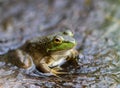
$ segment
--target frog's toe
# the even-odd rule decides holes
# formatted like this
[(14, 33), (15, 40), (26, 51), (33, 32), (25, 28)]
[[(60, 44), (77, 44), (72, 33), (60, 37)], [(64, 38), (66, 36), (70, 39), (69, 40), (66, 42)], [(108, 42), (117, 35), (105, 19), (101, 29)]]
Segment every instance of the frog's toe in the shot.
[(64, 69), (62, 67), (58, 66), (55, 67), (50, 69), (57, 71), (62, 71)]
[(70, 73), (67, 72), (63, 72), (57, 71), (53, 69), (51, 69), (51, 72), (56, 75), (68, 74)]

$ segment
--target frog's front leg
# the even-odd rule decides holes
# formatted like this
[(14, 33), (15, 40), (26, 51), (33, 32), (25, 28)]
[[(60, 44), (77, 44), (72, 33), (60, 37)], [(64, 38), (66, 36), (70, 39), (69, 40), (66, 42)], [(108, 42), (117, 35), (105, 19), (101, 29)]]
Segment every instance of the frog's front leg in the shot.
[(77, 55), (78, 57), (78, 51), (74, 49), (73, 49), (69, 51), (71, 52), (70, 53), (66, 59), (68, 60), (66, 61), (73, 61), (71, 62), (75, 65), (73, 66), (78, 66)]
[(52, 73), (54, 75), (65, 74), (69, 74), (66, 72), (61, 72), (58, 70), (62, 68), (58, 68), (54, 67), (56, 68), (51, 68), (45, 63), (39, 63), (41, 64), (37, 66), (37, 69), (45, 73)]
[(59, 71), (63, 68), (56, 66), (57, 67), (52, 67), (50, 66), (51, 62), (54, 62), (54, 59), (52, 59), (49, 57), (46, 57), (42, 58), (42, 59), (38, 65), (36, 66), (38, 70), (39, 70), (45, 73), (52, 73), (53, 75), (64, 74), (69, 74), (66, 72), (61, 72)]
[(47, 58), (43, 58), (41, 59), (36, 59), (38, 60), (34, 59), (34, 64), (35, 62), (36, 68), (40, 71), (41, 71), (45, 73), (50, 73), (50, 69), (47, 64), (45, 59)]

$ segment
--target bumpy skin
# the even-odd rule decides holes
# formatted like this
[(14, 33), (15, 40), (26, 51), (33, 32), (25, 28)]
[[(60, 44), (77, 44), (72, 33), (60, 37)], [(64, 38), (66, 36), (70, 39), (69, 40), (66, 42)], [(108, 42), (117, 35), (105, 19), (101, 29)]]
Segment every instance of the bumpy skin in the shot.
[[(71, 31), (67, 30), (64, 32), (56, 33), (51, 35), (40, 37), (38, 37), (29, 41), (27, 41), (25, 45), (15, 51), (18, 55), (18, 57), (20, 57), (19, 61), (20, 61), (21, 64), (22, 62), (22, 66), (17, 63), (15, 63), (16, 65), (21, 67), (26, 68), (30, 67), (32, 62), (30, 61), (33, 61), (33, 62), (37, 68), (38, 69), (43, 72), (47, 73), (60, 74), (65, 74), (65, 72), (60, 72), (61, 69), (62, 71), (61, 65), (70, 60), (76, 61), (76, 59), (77, 51), (73, 48), (76, 46), (76, 42), (74, 38), (73, 37), (73, 33)], [(32, 57), (32, 60), (31, 59)]]

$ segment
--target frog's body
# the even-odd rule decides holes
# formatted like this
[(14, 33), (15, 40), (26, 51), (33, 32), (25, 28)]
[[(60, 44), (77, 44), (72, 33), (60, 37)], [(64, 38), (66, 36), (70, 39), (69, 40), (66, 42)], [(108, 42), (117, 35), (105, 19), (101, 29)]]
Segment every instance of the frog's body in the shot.
[[(75, 40), (72, 35), (72, 32), (71, 31), (67, 31), (65, 32), (59, 33), (55, 34), (42, 37), (38, 37), (34, 39), (27, 42), (26, 43), (25, 45), (15, 51), (18, 55), (19, 57), (23, 57), (20, 60), (23, 65), (22, 67), (25, 68), (27, 68), (31, 66), (31, 62), (33, 59), (33, 62), (37, 68), (38, 69), (42, 71), (43, 72), (47, 73), (60, 74), (65, 73), (63, 72), (59, 72), (62, 68), (61, 69), (61, 65), (69, 60), (71, 60), (76, 61), (75, 56), (76, 58), (77, 52), (74, 48), (76, 44)], [(26, 55), (24, 54), (25, 52), (26, 54)], [(17, 66), (19, 66), (18, 64)]]

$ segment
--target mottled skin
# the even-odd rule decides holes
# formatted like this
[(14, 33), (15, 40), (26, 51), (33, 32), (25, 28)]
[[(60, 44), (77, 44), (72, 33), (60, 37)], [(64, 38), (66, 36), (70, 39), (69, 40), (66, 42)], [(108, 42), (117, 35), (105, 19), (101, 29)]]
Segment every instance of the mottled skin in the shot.
[(25, 68), (27, 68), (31, 66), (32, 62), (33, 60), (33, 62), (38, 70), (39, 70), (45, 73), (60, 74), (65, 74), (65, 72), (61, 72), (60, 70), (62, 70), (61, 65), (70, 60), (76, 61), (76, 58), (77, 52), (74, 48), (76, 44), (76, 42), (74, 38), (73, 37), (73, 33), (71, 31), (67, 30), (64, 32), (56, 33), (51, 35), (40, 37), (38, 37), (34, 39), (27, 41), (25, 45), (20, 48), (14, 51), (17, 53), (17, 57), (21, 58), (18, 60), (20, 61), (19, 65), (17, 61), (16, 64), (13, 60), (13, 64), (14, 63), (18, 66)]

